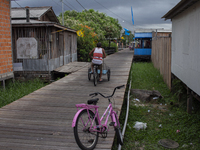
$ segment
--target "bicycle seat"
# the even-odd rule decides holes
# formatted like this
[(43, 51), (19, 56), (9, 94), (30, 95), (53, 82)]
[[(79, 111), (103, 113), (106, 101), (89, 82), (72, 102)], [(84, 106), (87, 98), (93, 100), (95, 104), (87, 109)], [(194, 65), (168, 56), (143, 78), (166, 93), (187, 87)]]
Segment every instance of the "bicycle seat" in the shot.
[(87, 101), (87, 104), (91, 105), (93, 105), (91, 104), (96, 105), (99, 99), (100, 98), (94, 98), (96, 99), (91, 99)]

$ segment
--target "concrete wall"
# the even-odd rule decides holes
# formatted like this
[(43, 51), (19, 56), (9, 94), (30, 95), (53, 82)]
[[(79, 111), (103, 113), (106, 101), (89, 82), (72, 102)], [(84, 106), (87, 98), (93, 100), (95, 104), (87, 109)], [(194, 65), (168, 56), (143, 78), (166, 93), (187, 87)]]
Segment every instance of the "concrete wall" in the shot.
[(13, 65), (12, 56), (11, 39), (11, 31), (10, 14), (10, 0), (0, 0), (0, 36), (0, 81), (13, 77)]
[(194, 5), (190, 7), (186, 10), (172, 19), (172, 65), (171, 70), (172, 68), (172, 73), (185, 83), (187, 86), (199, 95), (200, 95), (200, 1)]

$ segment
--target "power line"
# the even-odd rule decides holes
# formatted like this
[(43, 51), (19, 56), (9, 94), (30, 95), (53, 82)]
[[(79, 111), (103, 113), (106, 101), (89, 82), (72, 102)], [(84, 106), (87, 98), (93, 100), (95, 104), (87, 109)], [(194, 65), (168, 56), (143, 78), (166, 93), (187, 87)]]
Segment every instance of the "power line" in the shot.
[(67, 0), (65, 0), (74, 10), (78, 11), (75, 7), (70, 4)]
[(125, 20), (125, 21), (130, 23), (130, 22), (126, 20), (123, 18), (122, 18), (118, 15), (113, 12), (100, 3), (95, 0), (94, 1), (109, 11), (118, 17), (123, 20)]
[(74, 10), (72, 8), (65, 3), (63, 1), (64, 6), (65, 5), (72, 10)]
[[(27, 9), (23, 7), (17, 2), (16, 1), (16, 0), (13, 1), (21, 8), (25, 10)], [(34, 15), (31, 14), (29, 10), (30, 17), (32, 15), (34, 18)]]
[(94, 1), (106, 9), (120, 18), (122, 19), (124, 18), (122, 18), (107, 8), (95, 0)]
[[(71, 7), (64, 2), (63, 3), (63, 4), (72, 10), (73, 10)], [(62, 7), (59, 3), (53, 0), (51, 0), (59, 6)], [(70, 5), (73, 7), (71, 4)], [(67, 1), (66, 0), (66, 2), (67, 2)]]
[(15, 1), (17, 0), (14, 0), (15, 3), (22, 8), (23, 8), (20, 4)]
[(78, 5), (81, 5), (84, 10), (86, 10), (81, 4), (82, 3), (78, 2), (78, 0), (75, 0), (80, 4)]
[(58, 5), (60, 8), (61, 6), (61, 5), (55, 1), (53, 0), (52, 1)]
[[(97, 3), (111, 12), (123, 20), (126, 20), (122, 18), (108, 9), (107, 8), (96, 1)], [(76, 0), (77, 2), (77, 4), (78, 2), (80, 6), (85, 10), (87, 9), (77, 0)], [(92, 14), (91, 12), (91, 18), (92, 16), (95, 20), (96, 19)], [(73, 10), (72, 8), (67, 5), (67, 6)], [(73, 7), (69, 2), (68, 3)], [(64, 2), (62, 3), (66, 4)], [(66, 0), (65, 1), (68, 2)]]
[[(54, 1), (55, 0), (51, 0), (59, 6), (62, 7), (59, 3)], [(73, 9), (63, 2), (63, 4), (67, 6), (69, 8), (73, 10)]]

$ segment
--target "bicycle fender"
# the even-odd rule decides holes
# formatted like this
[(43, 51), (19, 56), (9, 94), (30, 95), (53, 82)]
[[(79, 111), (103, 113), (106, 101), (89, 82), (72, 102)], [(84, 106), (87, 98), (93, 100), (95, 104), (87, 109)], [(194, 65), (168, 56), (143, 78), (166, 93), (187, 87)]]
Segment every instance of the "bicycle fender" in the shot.
[(82, 109), (81, 109), (78, 111), (77, 112), (74, 117), (72, 123), (72, 127), (75, 127), (76, 123), (76, 121), (80, 113), (84, 110), (86, 109), (84, 108)]

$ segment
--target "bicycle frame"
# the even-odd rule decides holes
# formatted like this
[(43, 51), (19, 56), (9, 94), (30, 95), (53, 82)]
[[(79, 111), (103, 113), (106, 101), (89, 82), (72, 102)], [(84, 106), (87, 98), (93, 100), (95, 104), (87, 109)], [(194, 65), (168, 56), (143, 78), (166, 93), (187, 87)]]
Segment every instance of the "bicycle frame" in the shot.
[[(113, 126), (114, 129), (117, 137), (117, 142), (123, 145), (123, 141), (121, 132), (120, 125), (116, 112), (113, 110), (112, 103), (110, 99), (114, 94), (116, 90), (121, 88), (125, 86), (123, 85), (114, 88), (113, 93), (109, 96), (105, 96), (102, 94), (98, 92), (92, 93), (88, 95), (90, 96), (94, 99), (87, 100), (87, 104), (76, 104), (77, 109), (77, 113), (76, 113), (72, 122), (72, 126), (74, 129), (74, 136), (77, 143), (80, 148), (90, 150), (94, 149), (98, 141), (99, 133), (101, 134), (101, 138), (106, 138), (109, 130), (109, 126)], [(100, 118), (98, 110), (99, 106), (96, 105), (99, 99), (100, 98), (93, 98), (94, 97), (98, 95), (100, 95), (104, 98), (108, 99), (109, 104), (106, 109), (102, 116)], [(109, 117), (111, 117), (111, 122), (108, 126)]]
[[(76, 115), (75, 115), (72, 123), (72, 127), (75, 127), (75, 124), (78, 116), (83, 110), (87, 110), (88, 116), (89, 116), (89, 111), (92, 111), (95, 115), (93, 119), (92, 119), (89, 117), (87, 118), (89, 118), (89, 122), (86, 123), (90, 123), (90, 132), (96, 132), (103, 133), (105, 131), (109, 131), (108, 128), (108, 120), (110, 115), (112, 122), (114, 122), (114, 127), (118, 126), (117, 125), (117, 123), (115, 119), (116, 112), (114, 111), (113, 110), (112, 103), (109, 103), (108, 107), (107, 108), (100, 119), (99, 115), (98, 110), (99, 107), (95, 105), (79, 104), (76, 105), (77, 109), (77, 111)], [(93, 127), (94, 122), (97, 117), (97, 120), (99, 124), (100, 125), (94, 126)], [(105, 121), (103, 125), (102, 122), (105, 116), (106, 116), (106, 120)], [(83, 108), (81, 109), (79, 111), (79, 108)], [(107, 117), (106, 115), (107, 113)]]

